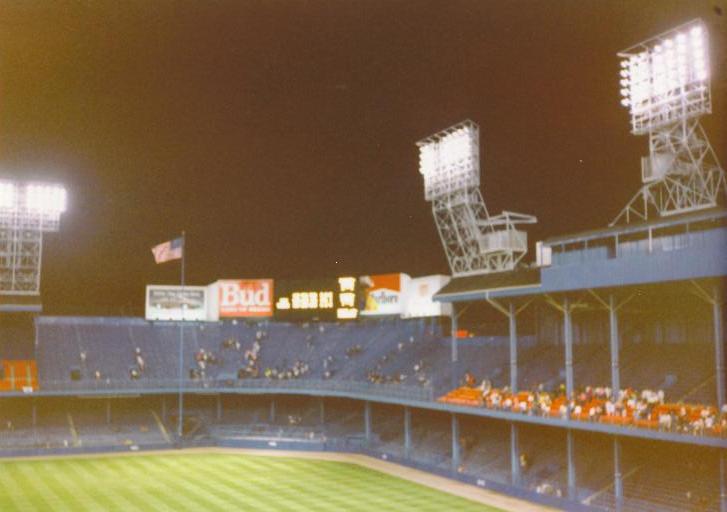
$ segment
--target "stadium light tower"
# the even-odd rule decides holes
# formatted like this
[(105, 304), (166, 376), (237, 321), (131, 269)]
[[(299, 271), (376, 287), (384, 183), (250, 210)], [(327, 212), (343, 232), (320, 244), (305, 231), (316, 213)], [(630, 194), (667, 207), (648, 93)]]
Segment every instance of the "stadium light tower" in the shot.
[(717, 206), (722, 196), (727, 194), (725, 175), (699, 122), (701, 116), (712, 113), (707, 26), (700, 20), (694, 20), (676, 28), (649, 39), (619, 53), (620, 63), (621, 104), (629, 109), (633, 135), (649, 135), (649, 155), (642, 158), (642, 187), (611, 224), (646, 220), (654, 213), (665, 216)]
[(56, 232), (59, 228), (60, 217), (66, 209), (67, 194), (65, 188), (59, 185), (44, 183), (19, 183), (7, 180), (0, 180), (0, 295), (38, 295), (40, 288), (40, 276), (41, 270), (43, 233), (48, 232)]
[(489, 215), (480, 190), (479, 127), (474, 122), (467, 120), (417, 142), (419, 149), (419, 169), (424, 179), (425, 199), (431, 202), (434, 219), (453, 276), (483, 274), (514, 269), (527, 252), (527, 232), (516, 229), (517, 224), (533, 224), (538, 220), (533, 216), (504, 211), (495, 217)]

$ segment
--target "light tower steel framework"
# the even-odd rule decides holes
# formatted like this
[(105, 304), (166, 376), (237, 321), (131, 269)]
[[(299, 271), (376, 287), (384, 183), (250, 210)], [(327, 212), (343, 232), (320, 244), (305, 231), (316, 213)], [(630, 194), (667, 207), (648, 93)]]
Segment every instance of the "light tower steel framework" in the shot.
[(618, 54), (621, 59), (621, 82), (622, 105), (630, 109), (632, 134), (649, 136), (649, 155), (642, 158), (642, 187), (610, 225), (643, 221), (655, 216), (666, 216), (718, 206), (727, 194), (727, 183), (724, 172), (699, 121), (700, 117), (712, 112), (707, 30), (702, 20), (694, 20), (642, 42)]
[(43, 237), (44, 233), (58, 231), (61, 215), (66, 209), (66, 190), (58, 185), (35, 183), (21, 185), (15, 182), (3, 180), (0, 184), (0, 296), (31, 296), (40, 294), (40, 284), (42, 260)]
[(453, 276), (464, 276), (504, 271), (514, 269), (527, 252), (527, 232), (517, 229), (517, 225), (534, 223), (538, 220), (533, 216), (506, 211), (490, 217), (480, 190), (479, 128), (473, 121), (466, 120), (417, 142), (420, 154), (420, 173), (424, 176), (425, 199), (431, 202), (434, 219)]

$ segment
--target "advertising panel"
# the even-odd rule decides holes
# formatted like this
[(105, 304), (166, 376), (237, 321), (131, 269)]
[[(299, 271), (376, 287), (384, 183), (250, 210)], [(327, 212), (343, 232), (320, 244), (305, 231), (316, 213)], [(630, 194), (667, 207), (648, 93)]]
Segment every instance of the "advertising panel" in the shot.
[(431, 275), (410, 279), (405, 295), (405, 310), (403, 316), (409, 318), (439, 316), (451, 316), (451, 304), (432, 301), (432, 296), (449, 282), (450, 277), (445, 275)]
[(215, 283), (217, 289), (215, 299), (218, 306), (218, 318), (257, 317), (269, 317), (273, 315), (273, 279), (242, 279), (240, 280), (220, 280)]
[(356, 289), (356, 279), (352, 277), (342, 277), (306, 280), (277, 280), (276, 289), (275, 316), (282, 320), (320, 320), (327, 321), (353, 319), (358, 317)]
[(410, 277), (402, 273), (385, 274), (362, 276), (359, 279), (359, 286), (362, 291), (363, 303), (360, 308), (361, 310), (361, 315), (367, 316), (386, 315), (401, 315), (404, 311), (404, 293), (409, 283)]
[(178, 320), (203, 321), (207, 320), (207, 288), (202, 286), (149, 285), (146, 288), (146, 308), (145, 316), (147, 320)]

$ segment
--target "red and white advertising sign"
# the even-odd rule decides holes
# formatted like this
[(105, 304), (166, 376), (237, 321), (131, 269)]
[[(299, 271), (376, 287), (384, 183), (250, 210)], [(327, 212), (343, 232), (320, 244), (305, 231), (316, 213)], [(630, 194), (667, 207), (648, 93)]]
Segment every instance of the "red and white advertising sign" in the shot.
[(217, 281), (218, 295), (218, 309), (220, 318), (243, 317), (267, 317), (273, 315), (273, 279), (248, 279), (246, 280), (223, 280)]

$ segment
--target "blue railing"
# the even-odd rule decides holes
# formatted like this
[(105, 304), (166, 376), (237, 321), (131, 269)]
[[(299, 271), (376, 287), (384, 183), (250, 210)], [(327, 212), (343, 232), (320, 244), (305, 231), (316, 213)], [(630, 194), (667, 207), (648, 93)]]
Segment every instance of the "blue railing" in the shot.
[[(358, 381), (312, 379), (287, 380), (256, 379), (230, 380), (184, 380), (182, 389), (186, 392), (197, 392), (203, 390), (222, 392), (241, 390), (257, 390), (261, 392), (273, 394), (300, 391), (304, 392), (319, 391), (323, 393), (367, 395), (374, 397), (383, 397), (407, 400), (426, 401), (434, 401), (434, 392), (431, 387), (391, 384), (381, 384)], [(179, 381), (175, 379), (141, 379), (137, 380), (103, 380), (71, 381), (41, 381), (40, 391), (56, 391), (68, 393), (79, 392), (106, 392), (110, 394), (137, 393), (148, 393), (154, 391), (174, 392), (179, 390)]]

